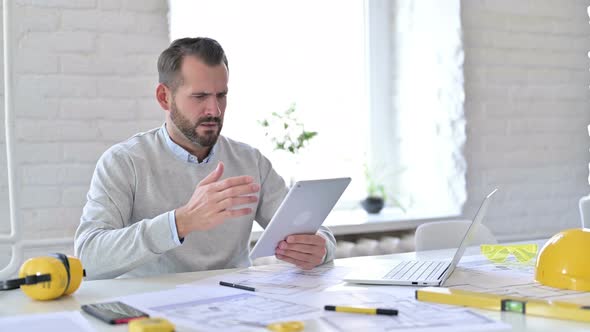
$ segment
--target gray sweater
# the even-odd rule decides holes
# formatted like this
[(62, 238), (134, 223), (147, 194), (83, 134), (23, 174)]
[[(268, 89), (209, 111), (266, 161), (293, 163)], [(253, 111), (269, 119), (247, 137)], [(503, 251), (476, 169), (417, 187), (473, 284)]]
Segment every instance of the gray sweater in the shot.
[[(283, 179), (276, 173), (271, 164), (258, 150), (248, 145), (220, 136), (208, 163), (197, 164), (182, 160), (167, 145), (165, 127), (162, 126), (131, 138), (108, 149), (98, 161), (87, 196), (87, 200), (75, 238), (75, 253), (81, 260), (89, 279), (144, 276), (160, 274), (243, 267), (249, 266), (249, 239), (254, 220), (265, 228), (288, 191)], [(179, 245), (170, 226), (174, 211), (189, 200), (199, 182), (215, 169), (219, 160), (225, 163), (223, 178), (250, 174), (261, 185), (258, 202), (250, 215), (227, 220), (219, 226), (207, 231), (192, 232), (184, 238), (183, 243)], [(328, 239), (326, 261), (333, 260), (335, 240), (328, 228), (322, 227), (318, 233)]]

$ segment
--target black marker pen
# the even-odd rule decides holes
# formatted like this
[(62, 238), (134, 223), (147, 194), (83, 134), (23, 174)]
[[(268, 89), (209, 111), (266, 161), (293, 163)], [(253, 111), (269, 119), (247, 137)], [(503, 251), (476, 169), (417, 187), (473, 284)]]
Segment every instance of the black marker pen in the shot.
[(235, 288), (250, 291), (255, 291), (255, 288), (247, 286), (237, 284), (221, 281), (219, 283), (220, 285)]

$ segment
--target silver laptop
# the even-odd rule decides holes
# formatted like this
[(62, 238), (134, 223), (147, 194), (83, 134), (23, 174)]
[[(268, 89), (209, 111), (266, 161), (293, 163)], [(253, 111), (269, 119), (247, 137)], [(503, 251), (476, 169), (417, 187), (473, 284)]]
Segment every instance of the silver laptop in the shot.
[(367, 273), (352, 274), (344, 278), (344, 281), (352, 283), (371, 284), (396, 285), (433, 286), (442, 286), (454, 270), (464, 253), (466, 248), (470, 243), (475, 231), (481, 223), (486, 213), (491, 197), (498, 191), (495, 189), (485, 198), (463, 238), (452, 260), (438, 261), (425, 261), (421, 260), (409, 261), (402, 261), (397, 264), (393, 268)]

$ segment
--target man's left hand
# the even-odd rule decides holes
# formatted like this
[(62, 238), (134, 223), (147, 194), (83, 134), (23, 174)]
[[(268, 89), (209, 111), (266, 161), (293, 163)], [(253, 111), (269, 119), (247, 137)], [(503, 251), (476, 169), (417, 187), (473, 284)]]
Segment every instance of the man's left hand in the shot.
[(324, 237), (317, 235), (300, 234), (296, 235), (291, 235), (279, 243), (275, 251), (276, 257), (281, 260), (294, 264), (304, 270), (310, 270), (323, 263), (323, 260), (327, 252), (326, 245), (326, 241)]

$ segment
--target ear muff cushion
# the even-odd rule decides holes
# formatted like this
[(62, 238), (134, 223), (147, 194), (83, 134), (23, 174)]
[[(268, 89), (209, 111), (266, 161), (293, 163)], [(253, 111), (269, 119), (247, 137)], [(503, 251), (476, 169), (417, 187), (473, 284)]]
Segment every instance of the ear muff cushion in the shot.
[(47, 274), (50, 274), (50, 280), (30, 285), (22, 285), (20, 287), (25, 294), (31, 298), (39, 300), (49, 300), (57, 298), (63, 295), (68, 285), (68, 276), (65, 265), (56, 257), (34, 257), (24, 262), (19, 271), (19, 278), (24, 278), (28, 276)]
[(70, 265), (68, 259), (68, 258), (65, 254), (59, 253), (55, 253), (50, 255), (57, 258), (61, 261), (65, 268), (67, 275), (67, 284), (65, 289), (64, 292), (69, 288), (69, 285), (71, 281), (70, 269)]
[(69, 276), (70, 278), (69, 285), (65, 291), (65, 295), (69, 295), (76, 291), (80, 287), (82, 280), (84, 276), (84, 270), (80, 260), (76, 258), (71, 256), (67, 256), (67, 260), (69, 263), (70, 272)]

